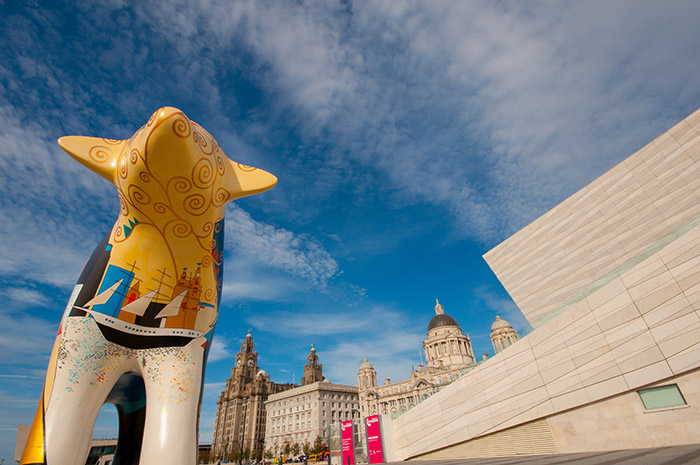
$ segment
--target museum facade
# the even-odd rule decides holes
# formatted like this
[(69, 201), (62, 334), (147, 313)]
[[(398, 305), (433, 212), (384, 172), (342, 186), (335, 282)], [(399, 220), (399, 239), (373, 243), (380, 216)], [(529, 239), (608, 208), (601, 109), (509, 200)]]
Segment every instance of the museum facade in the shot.
[(408, 411), (384, 423), (386, 451), (389, 460), (432, 459), (604, 451), (700, 443), (700, 251), (700, 109), (483, 256), (534, 329), (505, 348), (498, 346), (496, 355)]

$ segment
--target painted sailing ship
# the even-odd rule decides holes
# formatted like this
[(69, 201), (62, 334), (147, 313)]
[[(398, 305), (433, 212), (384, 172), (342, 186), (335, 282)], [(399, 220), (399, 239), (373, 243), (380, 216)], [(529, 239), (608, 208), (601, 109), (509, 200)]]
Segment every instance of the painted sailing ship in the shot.
[[(156, 347), (183, 346), (194, 339), (205, 335), (204, 331), (195, 329), (198, 313), (206, 308), (206, 304), (200, 304), (199, 267), (193, 277), (187, 277), (185, 268), (173, 289), (172, 298), (166, 303), (159, 303), (155, 301), (164, 299), (159, 287), (140, 296), (138, 281), (130, 286), (133, 274), (129, 277), (120, 279), (98, 293), (91, 299), (82, 305), (75, 305), (75, 299), (71, 298), (70, 309), (80, 310), (92, 317), (107, 340), (131, 348), (140, 349)], [(79, 284), (74, 291), (75, 297), (80, 293)], [(210, 329), (214, 323), (210, 323), (206, 329)]]

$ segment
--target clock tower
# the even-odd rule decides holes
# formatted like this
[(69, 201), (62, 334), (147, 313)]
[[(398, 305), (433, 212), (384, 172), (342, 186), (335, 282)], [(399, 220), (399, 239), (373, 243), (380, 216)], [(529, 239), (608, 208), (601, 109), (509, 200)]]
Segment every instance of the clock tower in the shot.
[(230, 377), (226, 382), (225, 388), (217, 402), (217, 411), (215, 419), (214, 435), (212, 441), (212, 452), (217, 459), (227, 460), (243, 451), (249, 451), (251, 458), (261, 459), (264, 441), (266, 413), (264, 403), (270, 394), (283, 391), (296, 386), (292, 384), (278, 384), (270, 381), (269, 375), (258, 367), (258, 355), (249, 330), (236, 356)]
[(241, 380), (241, 387), (254, 380), (257, 374), (260, 370), (257, 364), (258, 358), (258, 354), (255, 350), (255, 345), (252, 340), (252, 336), (249, 331), (241, 345), (240, 351), (237, 354), (235, 364), (231, 374), (232, 379), (237, 379)]

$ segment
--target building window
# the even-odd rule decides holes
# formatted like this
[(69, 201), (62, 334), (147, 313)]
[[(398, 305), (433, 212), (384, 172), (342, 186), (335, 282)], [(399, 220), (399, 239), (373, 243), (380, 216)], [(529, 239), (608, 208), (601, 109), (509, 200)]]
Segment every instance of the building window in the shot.
[(638, 392), (645, 408), (648, 410), (687, 405), (685, 400), (676, 383), (671, 385), (663, 386), (639, 390)]

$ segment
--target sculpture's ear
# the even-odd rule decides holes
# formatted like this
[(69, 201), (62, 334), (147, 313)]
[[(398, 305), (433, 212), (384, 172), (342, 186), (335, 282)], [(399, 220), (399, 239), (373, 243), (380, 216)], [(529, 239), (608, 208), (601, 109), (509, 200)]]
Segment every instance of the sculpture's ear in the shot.
[(115, 178), (117, 159), (127, 140), (113, 140), (98, 138), (79, 136), (66, 136), (58, 139), (58, 144), (70, 155), (80, 163), (109, 181), (113, 184)]
[(232, 170), (227, 169), (227, 173), (225, 177), (225, 188), (230, 195), (230, 200), (247, 196), (259, 193), (274, 187), (277, 183), (277, 178), (272, 174), (260, 169), (240, 164), (229, 160), (229, 165)]

